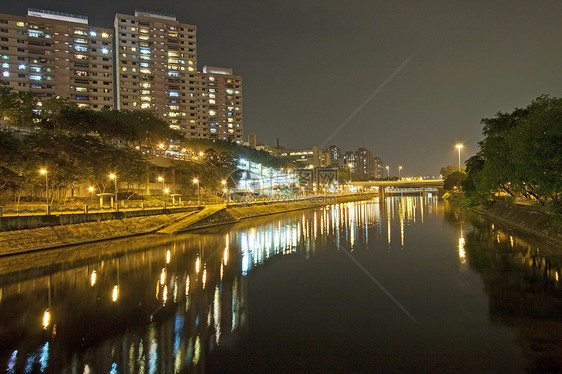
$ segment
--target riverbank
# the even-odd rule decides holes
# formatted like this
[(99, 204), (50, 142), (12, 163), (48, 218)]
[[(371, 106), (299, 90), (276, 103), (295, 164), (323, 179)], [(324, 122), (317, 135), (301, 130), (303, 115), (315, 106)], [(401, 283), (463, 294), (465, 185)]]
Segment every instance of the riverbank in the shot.
[(562, 248), (562, 217), (559, 216), (540, 208), (527, 205), (504, 202), (496, 202), (476, 208), (470, 207), (462, 198), (456, 197), (452, 197), (447, 199), (474, 212), (488, 217), (493, 220), (527, 234), (533, 235), (554, 245)]
[(306, 200), (299, 200), (271, 203), (250, 204), (245, 206), (235, 205), (227, 207), (223, 205), (217, 205), (201, 211), (196, 211), (141, 217), (128, 218), (48, 227), (0, 232), (0, 256), (4, 256), (56, 248), (105, 240), (109, 240), (164, 231), (168, 228), (174, 228), (165, 233), (171, 234), (225, 224), (235, 223), (243, 219), (318, 207), (326, 205), (371, 199), (377, 194), (361, 194), (357, 195), (316, 197)]

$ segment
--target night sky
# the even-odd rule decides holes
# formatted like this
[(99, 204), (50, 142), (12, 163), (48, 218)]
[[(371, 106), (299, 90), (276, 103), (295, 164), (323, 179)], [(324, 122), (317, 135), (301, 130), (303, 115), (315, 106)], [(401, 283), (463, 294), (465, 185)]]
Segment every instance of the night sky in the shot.
[(175, 14), (180, 22), (198, 25), (198, 65), (229, 67), (244, 78), (244, 133), (257, 133), (259, 142), (272, 145), (277, 137), (286, 148), (309, 148), (313, 146), (335, 144), (346, 150), (366, 147), (388, 164), (395, 175), (398, 164), (403, 166), (402, 175), (438, 175), (440, 167), (459, 162), (455, 143), (465, 143), (461, 156), (463, 161), (478, 150), (477, 142), (482, 139), (480, 119), (499, 112), (525, 106), (542, 93), (561, 97), (562, 83), (562, 1), (453, 1), (361, 1), (313, 0), (199, 1), (143, 0), (49, 1), (1, 1), (0, 12), (24, 16), (28, 7), (53, 10), (88, 16), (91, 25), (112, 27), (115, 13), (134, 14), (135, 9)]

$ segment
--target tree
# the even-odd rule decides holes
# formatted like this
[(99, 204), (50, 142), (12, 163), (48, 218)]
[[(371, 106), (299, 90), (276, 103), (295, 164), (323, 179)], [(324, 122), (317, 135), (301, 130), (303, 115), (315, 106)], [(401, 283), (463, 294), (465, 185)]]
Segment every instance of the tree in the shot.
[(447, 176), (444, 181), (443, 188), (444, 190), (451, 191), (460, 191), (462, 184), (462, 183), (466, 178), (466, 173), (462, 171), (455, 171)]
[[(443, 179), (446, 179), (446, 177), (455, 172), (458, 172), (459, 170), (459, 166), (457, 165), (449, 165), (446, 167), (441, 168), (440, 173)], [(461, 171), (465, 171), (465, 168), (461, 167)]]

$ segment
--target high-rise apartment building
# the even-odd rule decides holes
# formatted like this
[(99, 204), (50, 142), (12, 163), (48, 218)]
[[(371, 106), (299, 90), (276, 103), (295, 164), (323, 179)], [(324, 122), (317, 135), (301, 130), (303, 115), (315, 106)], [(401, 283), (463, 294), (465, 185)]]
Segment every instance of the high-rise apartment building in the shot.
[(0, 14), (0, 78), (16, 91), (31, 92), (42, 98), (59, 97), (73, 101), (81, 107), (99, 110), (103, 108), (112, 109), (114, 102), (113, 71), (113, 34), (111, 29), (89, 26), (87, 17), (43, 10), (29, 9), (27, 16), (17, 16)]
[(172, 128), (179, 130), (187, 137), (205, 138), (208, 133), (205, 124), (198, 119), (200, 83), (197, 74), (197, 65), (196, 26), (181, 23), (172, 15), (141, 11), (135, 11), (135, 15), (116, 14), (114, 24), (115, 28), (116, 70), (116, 107), (120, 110), (128, 110), (145, 109), (150, 110), (168, 122)]
[(77, 103), (80, 107), (92, 109), (150, 110), (189, 138), (228, 139), (241, 143), (243, 139), (242, 91), (242, 78), (233, 74), (232, 69), (205, 67), (202, 73), (197, 71), (197, 26), (181, 23), (172, 15), (136, 10), (134, 15), (116, 14), (113, 29), (94, 27), (88, 24), (88, 17), (44, 10), (29, 9), (27, 16), (0, 15), (0, 79), (17, 91), (31, 92), (41, 97), (60, 97)]
[(220, 139), (229, 140), (241, 143), (243, 140), (243, 122), (242, 99), (242, 77), (234, 75), (232, 69), (205, 66), (200, 74), (202, 92), (201, 93), (201, 121), (207, 124), (210, 139)]

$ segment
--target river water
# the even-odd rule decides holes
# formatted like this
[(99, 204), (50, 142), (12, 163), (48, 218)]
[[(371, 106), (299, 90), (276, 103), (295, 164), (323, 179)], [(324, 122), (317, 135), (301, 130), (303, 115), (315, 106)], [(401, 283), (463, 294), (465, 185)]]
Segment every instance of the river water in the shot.
[(0, 259), (0, 371), (8, 373), (114, 373), (287, 372), (477, 372), (481, 373), (562, 372), (562, 296), (560, 251), (435, 198), (405, 197), (387, 198), (383, 205), (378, 200), (341, 204), (244, 221), (238, 224), (177, 236), (154, 235), (111, 241)]

